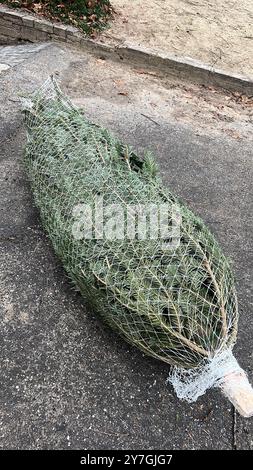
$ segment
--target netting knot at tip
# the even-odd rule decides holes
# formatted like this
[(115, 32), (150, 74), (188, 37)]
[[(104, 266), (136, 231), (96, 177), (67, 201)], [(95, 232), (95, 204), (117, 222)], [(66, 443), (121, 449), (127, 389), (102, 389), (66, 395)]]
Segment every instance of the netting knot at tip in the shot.
[(177, 397), (190, 403), (194, 402), (210, 388), (213, 387), (218, 387), (222, 382), (226, 375), (236, 372), (242, 372), (242, 370), (234, 356), (233, 357), (232, 349), (227, 349), (218, 353), (213, 357), (203, 362), (203, 364), (196, 368), (190, 369), (186, 369), (175, 366), (172, 368), (169, 376), (167, 382), (173, 386)]

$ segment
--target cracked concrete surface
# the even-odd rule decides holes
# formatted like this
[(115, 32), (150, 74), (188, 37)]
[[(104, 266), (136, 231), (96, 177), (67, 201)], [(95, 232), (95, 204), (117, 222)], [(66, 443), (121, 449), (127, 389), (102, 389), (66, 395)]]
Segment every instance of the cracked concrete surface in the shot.
[(233, 408), (217, 390), (210, 390), (193, 405), (179, 401), (165, 381), (168, 375), (168, 366), (149, 358), (123, 342), (86, 310), (79, 295), (73, 291), (42, 229), (22, 163), (22, 154), (25, 143), (25, 133), (18, 102), (19, 93), (34, 90), (53, 72), (57, 75), (65, 92), (95, 121), (106, 126), (140, 151), (150, 147), (157, 155), (164, 181), (202, 217), (215, 233), (226, 253), (234, 262), (241, 314), (236, 356), (253, 382), (252, 319), (252, 267), (253, 263), (252, 206), (252, 105), (250, 100), (230, 94), (224, 95), (216, 89), (199, 88), (173, 82), (151, 70), (140, 70), (86, 54), (74, 49), (49, 44), (40, 50), (15, 63), (9, 60), (9, 69), (0, 73), (0, 133), (1, 145), (0, 198), (1, 222), (0, 237), (1, 267), (0, 290), (0, 346), (2, 361), (0, 401), (0, 447), (6, 449), (226, 449), (253, 449), (253, 422), (237, 416), (235, 429)]

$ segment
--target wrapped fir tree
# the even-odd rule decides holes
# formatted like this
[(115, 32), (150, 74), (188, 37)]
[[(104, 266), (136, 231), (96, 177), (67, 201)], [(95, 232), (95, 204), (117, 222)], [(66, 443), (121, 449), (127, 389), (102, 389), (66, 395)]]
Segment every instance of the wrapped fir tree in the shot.
[(173, 366), (169, 378), (179, 398), (194, 401), (210, 387), (218, 385), (245, 417), (253, 414), (253, 393), (245, 373), (238, 364), (232, 353), (237, 333), (238, 310), (234, 281), (230, 266), (219, 245), (204, 223), (164, 187), (157, 172), (157, 166), (150, 152), (141, 158), (106, 130), (92, 123), (81, 114), (61, 92), (54, 80), (50, 78), (40, 90), (24, 100), (24, 116), (28, 132), (25, 161), (36, 204), (40, 211), (42, 222), (63, 265), (70, 278), (89, 304), (101, 318), (126, 340), (146, 353)]

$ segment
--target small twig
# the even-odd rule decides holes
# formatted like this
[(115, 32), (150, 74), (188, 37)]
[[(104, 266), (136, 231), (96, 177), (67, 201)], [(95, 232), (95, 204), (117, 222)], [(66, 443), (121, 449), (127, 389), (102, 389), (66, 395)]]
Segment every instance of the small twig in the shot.
[(160, 126), (160, 124), (152, 118), (149, 116), (142, 113), (140, 114), (144, 117), (145, 117), (157, 125)]

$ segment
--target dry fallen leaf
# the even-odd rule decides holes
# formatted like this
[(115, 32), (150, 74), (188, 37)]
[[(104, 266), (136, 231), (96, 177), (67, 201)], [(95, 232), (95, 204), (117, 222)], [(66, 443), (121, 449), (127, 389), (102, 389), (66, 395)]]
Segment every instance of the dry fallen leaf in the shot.
[(33, 8), (35, 12), (39, 12), (42, 8), (42, 4), (38, 3), (34, 3), (33, 6)]
[(113, 79), (114, 86), (119, 89), (118, 94), (118, 95), (127, 96), (129, 95), (128, 91), (124, 89), (125, 86), (125, 82), (123, 80), (119, 79), (115, 79), (114, 81)]
[(242, 137), (240, 133), (232, 129), (225, 129), (225, 132), (231, 137), (237, 140), (241, 139)]
[(96, 14), (93, 14), (89, 16), (89, 20), (93, 22), (96, 21), (97, 17)]
[(97, 58), (99, 59), (95, 59), (95, 62), (98, 64), (105, 64), (106, 62), (104, 58)]
[(120, 79), (116, 79), (112, 81), (114, 82), (114, 84), (118, 87), (120, 87), (124, 85), (126, 83), (122, 80)]

